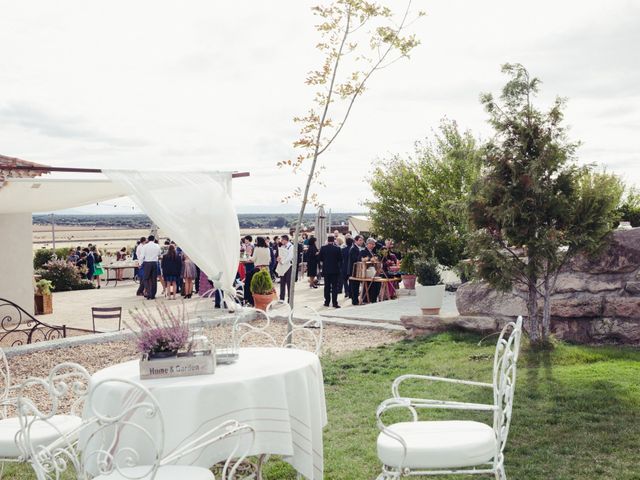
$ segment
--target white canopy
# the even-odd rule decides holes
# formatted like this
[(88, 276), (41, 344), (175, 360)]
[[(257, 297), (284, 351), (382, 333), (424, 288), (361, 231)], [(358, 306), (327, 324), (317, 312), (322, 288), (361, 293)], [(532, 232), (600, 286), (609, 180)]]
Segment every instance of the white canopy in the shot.
[(358, 234), (362, 232), (371, 232), (372, 223), (369, 217), (363, 216), (349, 216), (348, 220), (349, 224), (349, 230), (353, 232), (354, 234)]
[(0, 214), (28, 213), (59, 210), (103, 201), (119, 197), (128, 196), (165, 232), (182, 247), (192, 259), (215, 283), (217, 287), (230, 294), (234, 294), (233, 284), (239, 260), (239, 224), (231, 198), (231, 184), (232, 174), (228, 172), (149, 172), (113, 170), (103, 172), (109, 179), (8, 178), (0, 189)]
[(230, 295), (235, 293), (233, 286), (239, 260), (239, 245), (240, 233), (237, 215), (231, 200), (231, 186), (232, 174), (228, 172), (137, 172), (118, 170), (103, 171), (117, 185), (127, 190), (133, 201), (165, 232), (170, 236), (215, 283), (216, 288), (220, 288)]
[(6, 180), (0, 189), (0, 214), (25, 213), (52, 211), (76, 207), (120, 197), (128, 195), (123, 187), (117, 185), (108, 180), (90, 179), (62, 179), (40, 178), (11, 178)]

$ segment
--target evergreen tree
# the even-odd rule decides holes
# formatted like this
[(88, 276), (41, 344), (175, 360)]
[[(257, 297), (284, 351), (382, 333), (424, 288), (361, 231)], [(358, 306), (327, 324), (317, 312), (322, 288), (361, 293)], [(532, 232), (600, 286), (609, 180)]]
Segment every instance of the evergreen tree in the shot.
[[(495, 136), (486, 146), (483, 156), (484, 174), (475, 189), (470, 205), (471, 222), (476, 231), (470, 246), (477, 261), (479, 275), (494, 287), (503, 290), (513, 290), (526, 298), (529, 322), (528, 329), (532, 342), (546, 342), (550, 333), (550, 301), (560, 269), (572, 257), (580, 253), (594, 252), (601, 246), (617, 218), (613, 213), (620, 200), (622, 185), (617, 177), (604, 173), (595, 173), (588, 167), (577, 167), (574, 155), (579, 144), (568, 140), (562, 123), (565, 100), (557, 98), (549, 110), (544, 112), (535, 108), (531, 102), (539, 90), (540, 80), (530, 77), (526, 69), (520, 64), (504, 64), (502, 71), (511, 77), (503, 89), (498, 103), (491, 94), (482, 94), (481, 101), (489, 115), (489, 122), (495, 131)], [(543, 297), (542, 326), (539, 320), (539, 297)]]

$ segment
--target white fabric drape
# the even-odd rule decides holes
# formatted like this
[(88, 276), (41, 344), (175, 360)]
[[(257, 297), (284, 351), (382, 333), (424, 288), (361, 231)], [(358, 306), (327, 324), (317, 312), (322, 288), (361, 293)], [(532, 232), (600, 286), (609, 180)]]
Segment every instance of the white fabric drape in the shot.
[(239, 263), (239, 243), (240, 233), (238, 219), (231, 198), (231, 185), (232, 177), (230, 172), (182, 172), (103, 170), (104, 174), (114, 183), (123, 187), (138, 206), (173, 240), (183, 249), (186, 253), (226, 294), (233, 295), (235, 291), (233, 285)]

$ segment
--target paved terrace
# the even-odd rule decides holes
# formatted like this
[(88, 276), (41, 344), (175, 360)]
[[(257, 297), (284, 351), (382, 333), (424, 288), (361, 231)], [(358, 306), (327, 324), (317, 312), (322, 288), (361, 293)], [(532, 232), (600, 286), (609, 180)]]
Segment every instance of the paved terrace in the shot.
[[(353, 307), (350, 300), (340, 294), (339, 301), (342, 308), (323, 307), (323, 290), (321, 285), (317, 290), (309, 288), (305, 278), (296, 284), (296, 300), (295, 317), (300, 318), (310, 318), (312, 312), (304, 306), (313, 307), (322, 315), (325, 321), (341, 325), (368, 326), (375, 328), (386, 328), (396, 330), (404, 330), (399, 321), (402, 315), (419, 315), (420, 311), (415, 296), (400, 288), (398, 299)], [(91, 307), (114, 307), (121, 306), (123, 310), (123, 322), (130, 322), (131, 318), (129, 311), (142, 306), (153, 307), (156, 302), (163, 301), (173, 309), (180, 309), (183, 301), (179, 300), (165, 300), (160, 297), (161, 288), (159, 285), (158, 298), (152, 302), (136, 295), (137, 285), (131, 280), (122, 282), (115, 286), (110, 284), (99, 289), (53, 293), (53, 314), (37, 316), (40, 320), (47, 323), (85, 329), (92, 329)], [(210, 303), (194, 294), (193, 298), (184, 300), (184, 305), (189, 315), (195, 315), (196, 310), (209, 309)], [(457, 315), (455, 304), (455, 294), (446, 292), (441, 315)], [(97, 330), (110, 331), (114, 326), (103, 323), (97, 323)], [(214, 315), (225, 315), (226, 310), (215, 310)]]

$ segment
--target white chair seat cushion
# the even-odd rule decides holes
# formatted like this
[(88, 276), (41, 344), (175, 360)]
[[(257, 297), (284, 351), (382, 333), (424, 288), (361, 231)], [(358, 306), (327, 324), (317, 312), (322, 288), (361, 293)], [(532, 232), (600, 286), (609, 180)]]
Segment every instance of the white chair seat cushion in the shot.
[[(36, 420), (30, 427), (30, 440), (34, 446), (46, 445), (59, 438), (61, 434), (66, 435), (81, 425), (82, 420), (79, 416), (65, 415), (56, 415), (45, 421)], [(18, 417), (12, 417), (0, 420), (0, 457), (7, 458), (16, 458), (22, 455), (15, 442), (15, 438), (20, 429), (20, 422)]]
[[(158, 469), (154, 480), (215, 480), (213, 473), (206, 468), (186, 465), (166, 465)], [(150, 471), (152, 466), (137, 466), (139, 467), (123, 468), (122, 473), (115, 471), (107, 475), (95, 476), (93, 480), (128, 480), (132, 479), (139, 480), (145, 480), (151, 478)]]
[(403, 447), (399, 441), (383, 433), (378, 436), (377, 445), (378, 456), (385, 465), (392, 467), (398, 467), (402, 461), (402, 466), (412, 469), (439, 469), (475, 466), (492, 461), (497, 446), (493, 429), (484, 423), (472, 421), (419, 421), (417, 422), (404, 422), (391, 425), (387, 428), (401, 437), (407, 443), (407, 453), (403, 463)]

